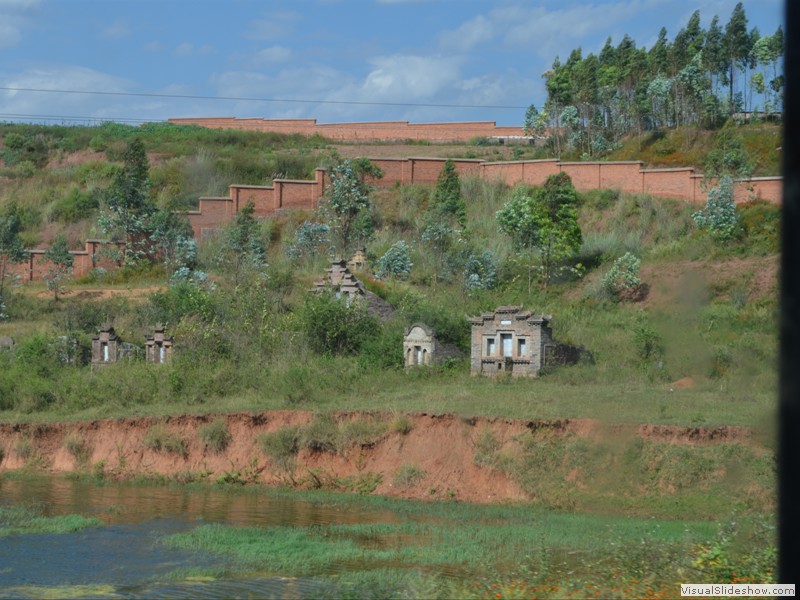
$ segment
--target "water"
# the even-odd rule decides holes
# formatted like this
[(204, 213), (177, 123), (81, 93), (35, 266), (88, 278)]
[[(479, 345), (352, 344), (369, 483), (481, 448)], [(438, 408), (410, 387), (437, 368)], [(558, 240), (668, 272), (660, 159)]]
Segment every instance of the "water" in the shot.
[(293, 597), (311, 596), (327, 584), (309, 579), (279, 578), (237, 578), (211, 581), (202, 578), (170, 577), (171, 573), (200, 568), (222, 573), (229, 567), (225, 560), (215, 555), (171, 550), (158, 542), (162, 538), (209, 522), (233, 526), (299, 526), (385, 522), (398, 522), (394, 513), (312, 503), (295, 497), (253, 493), (233, 493), (209, 487), (204, 489), (116, 484), (99, 485), (60, 478), (46, 478), (31, 480), (7, 480), (0, 478), (0, 503), (37, 504), (47, 516), (74, 514), (97, 517), (105, 523), (104, 527), (62, 535), (30, 534), (0, 538), (0, 597), (40, 597), (51, 594), (56, 587), (63, 597), (240, 597)]

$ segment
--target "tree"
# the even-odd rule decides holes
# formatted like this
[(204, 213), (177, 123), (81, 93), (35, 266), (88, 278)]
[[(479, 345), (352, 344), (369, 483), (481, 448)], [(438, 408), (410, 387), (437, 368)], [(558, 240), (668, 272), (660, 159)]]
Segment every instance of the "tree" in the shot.
[(378, 261), (378, 269), (376, 273), (378, 278), (393, 277), (402, 280), (407, 279), (413, 266), (410, 254), (411, 250), (408, 244), (404, 239), (394, 243)]
[(733, 180), (728, 174), (721, 176), (718, 186), (709, 191), (705, 208), (693, 214), (692, 217), (698, 227), (706, 230), (716, 239), (723, 242), (732, 240), (740, 235), (742, 231), (741, 218), (736, 210), (734, 201)]
[(238, 285), (243, 271), (248, 267), (260, 268), (264, 266), (266, 258), (264, 246), (260, 235), (259, 226), (254, 216), (254, 202), (250, 201), (238, 211), (232, 223), (224, 231), (224, 259), (233, 277), (234, 282)]
[(25, 250), (19, 235), (21, 228), (21, 223), (16, 206), (12, 204), (6, 215), (0, 218), (0, 303), (2, 303), (4, 298), (4, 289), (6, 279), (10, 265), (21, 262), (25, 257)]
[(62, 234), (57, 235), (49, 249), (44, 253), (44, 257), (49, 263), (46, 271), (43, 275), (43, 279), (46, 281), (47, 289), (54, 292), (54, 301), (59, 301), (59, 294), (65, 292), (61, 283), (71, 275), (74, 260), (68, 249), (67, 238)]
[(439, 215), (448, 218), (454, 218), (461, 227), (465, 226), (466, 222), (466, 206), (461, 194), (461, 186), (459, 176), (453, 161), (448, 158), (438, 176), (436, 185), (432, 196), (434, 208)]
[(733, 11), (730, 20), (726, 26), (723, 41), (725, 61), (728, 72), (729, 98), (729, 114), (734, 114), (736, 106), (734, 92), (735, 70), (737, 66), (742, 67), (746, 65), (750, 52), (751, 38), (747, 30), (747, 18), (742, 3), (738, 2)]
[(340, 256), (344, 258), (348, 257), (353, 245), (356, 240), (365, 236), (365, 229), (371, 230), (371, 222), (365, 223), (364, 215), (368, 216), (370, 204), (368, 187), (358, 175), (351, 161), (346, 160), (331, 169), (331, 184), (328, 190), (328, 196), (325, 208), (330, 224), (334, 234), (335, 244)]
[(150, 182), (148, 161), (143, 142), (137, 138), (131, 141), (124, 154), (122, 170), (116, 176), (109, 191), (108, 202), (108, 210), (101, 214), (99, 223), (105, 234), (118, 236), (125, 241), (125, 265), (137, 265), (153, 258), (153, 250), (150, 244), (150, 218), (156, 211), (156, 207), (149, 199)]
[(555, 274), (556, 268), (578, 251), (582, 242), (582, 236), (577, 217), (577, 194), (568, 175), (564, 172), (548, 177), (543, 187), (532, 192), (522, 185), (515, 188), (511, 199), (495, 214), (500, 230), (510, 236), (515, 246), (528, 252), (528, 292), (531, 288), (534, 255), (538, 255), (541, 265), (542, 279), (546, 287)]
[(156, 212), (151, 216), (148, 228), (151, 232), (150, 237), (155, 252), (163, 262), (168, 281), (175, 271), (182, 268), (194, 269), (197, 261), (197, 246), (193, 237), (194, 233), (188, 220), (176, 211), (168, 208)]

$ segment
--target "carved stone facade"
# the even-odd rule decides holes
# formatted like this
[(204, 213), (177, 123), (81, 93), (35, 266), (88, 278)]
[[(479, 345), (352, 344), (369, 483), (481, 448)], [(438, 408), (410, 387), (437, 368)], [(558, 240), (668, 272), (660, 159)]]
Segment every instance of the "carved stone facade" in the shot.
[(347, 263), (347, 267), (352, 270), (357, 271), (364, 271), (369, 268), (367, 258), (365, 247), (361, 247), (356, 250), (351, 258)]
[(403, 343), (404, 359), (405, 368), (410, 368), (420, 366), (430, 366), (437, 360), (437, 344), (432, 330), (423, 324), (418, 323), (406, 329)]
[(102, 327), (97, 336), (92, 337), (92, 365), (102, 365), (117, 362), (119, 355), (119, 351), (120, 341), (113, 327), (107, 324)]
[(335, 294), (337, 298), (344, 297), (348, 305), (364, 297), (367, 292), (362, 282), (351, 273), (348, 268), (345, 260), (333, 261), (331, 267), (326, 270), (326, 275), (316, 281), (311, 291), (317, 293), (327, 291), (331, 291)]
[(552, 332), (549, 323), (552, 317), (547, 315), (537, 315), (530, 311), (524, 311), (521, 306), (502, 306), (493, 311), (469, 319), (472, 326), (471, 345), (471, 373), (475, 375), (494, 376), (503, 374), (515, 377), (536, 377), (545, 363), (546, 350), (553, 345)]
[(153, 336), (145, 336), (146, 340), (146, 361), (158, 364), (162, 364), (168, 361), (172, 354), (173, 348), (173, 340), (172, 336), (166, 337), (163, 324), (157, 324)]

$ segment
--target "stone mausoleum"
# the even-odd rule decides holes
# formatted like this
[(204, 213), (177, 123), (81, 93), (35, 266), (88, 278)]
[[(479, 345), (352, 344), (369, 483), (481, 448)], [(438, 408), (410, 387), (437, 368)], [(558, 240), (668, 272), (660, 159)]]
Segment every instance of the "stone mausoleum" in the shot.
[(316, 281), (311, 291), (317, 293), (328, 291), (332, 291), (338, 299), (343, 297), (348, 305), (358, 301), (366, 295), (366, 290), (362, 282), (351, 273), (348, 268), (345, 260), (333, 261), (330, 268), (326, 269), (326, 275)]
[(97, 336), (92, 337), (92, 365), (100, 365), (112, 363), (118, 361), (118, 353), (120, 340), (112, 326), (106, 323), (99, 331)]
[(523, 310), (522, 306), (502, 306), (493, 311), (469, 319), (472, 327), (471, 342), (471, 374), (488, 376), (507, 375), (515, 377), (536, 377), (544, 365), (547, 350), (553, 346), (552, 331), (548, 324), (553, 317)]
[(431, 366), (437, 358), (436, 354), (437, 346), (433, 331), (424, 324), (418, 323), (406, 329), (403, 343), (404, 359), (405, 368), (409, 368), (419, 366)]
[(160, 323), (155, 326), (154, 335), (150, 336), (145, 336), (146, 340), (146, 361), (158, 364), (162, 364), (168, 361), (171, 356), (173, 349), (173, 336), (165, 336), (165, 327)]

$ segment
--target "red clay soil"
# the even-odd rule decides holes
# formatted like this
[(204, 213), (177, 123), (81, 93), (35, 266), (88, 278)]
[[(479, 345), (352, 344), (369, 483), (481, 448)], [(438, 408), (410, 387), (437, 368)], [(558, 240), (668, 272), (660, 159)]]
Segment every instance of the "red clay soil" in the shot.
[[(574, 435), (593, 439), (637, 437), (681, 444), (705, 444), (751, 440), (749, 429), (738, 427), (691, 428), (654, 425), (607, 425), (588, 419), (529, 421), (479, 417), (468, 419), (453, 415), (407, 414), (411, 427), (405, 434), (390, 428), (371, 443), (336, 452), (316, 452), (300, 449), (293, 474), (287, 474), (265, 457), (258, 444), (259, 435), (286, 427), (308, 425), (313, 419), (313, 413), (301, 411), (270, 411), (262, 413), (238, 413), (219, 417), (186, 415), (166, 418), (134, 418), (85, 422), (45, 424), (0, 424), (0, 471), (22, 469), (33, 455), (39, 466), (56, 473), (86, 470), (87, 465), (101, 465), (107, 474), (120, 478), (142, 475), (174, 477), (179, 480), (190, 473), (204, 473), (211, 481), (227, 473), (238, 472), (244, 479), (269, 485), (293, 485), (300, 487), (328, 486), (333, 482), (381, 476), (373, 493), (388, 496), (423, 499), (454, 499), (477, 503), (493, 503), (530, 500), (525, 492), (504, 473), (475, 463), (476, 441), (489, 430), (502, 448), (525, 436), (557, 436)], [(154, 424), (162, 424), (169, 433), (179, 435), (185, 442), (186, 456), (153, 451), (145, 447), (144, 438)], [(217, 418), (224, 419), (232, 436), (230, 445), (218, 455), (205, 447), (197, 431)], [(368, 414), (340, 413), (333, 416), (339, 423), (368, 417), (388, 424), (395, 417), (390, 414)], [(80, 465), (67, 447), (69, 439), (82, 441), (89, 453), (88, 462)], [(417, 481), (396, 484), (396, 473), (411, 466), (422, 474)], [(29, 440), (33, 450), (27, 458), (20, 456), (21, 440)]]

